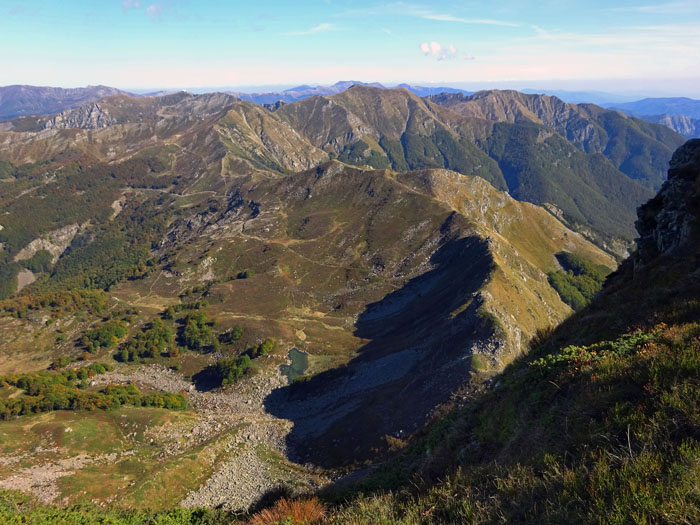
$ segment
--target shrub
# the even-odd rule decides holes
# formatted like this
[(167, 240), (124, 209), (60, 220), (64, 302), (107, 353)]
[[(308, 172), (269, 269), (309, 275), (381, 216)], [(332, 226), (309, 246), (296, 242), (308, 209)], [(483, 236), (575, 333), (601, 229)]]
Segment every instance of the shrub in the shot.
[(234, 343), (238, 341), (243, 337), (244, 331), (242, 327), (237, 325), (230, 330), (219, 335), (219, 341), (223, 344), (230, 344)]
[(108, 321), (102, 325), (87, 332), (83, 337), (81, 342), (89, 352), (94, 353), (99, 347), (112, 348), (127, 334), (127, 329), (126, 324), (121, 321)]
[(250, 523), (258, 525), (291, 524), (311, 524), (320, 522), (326, 516), (326, 510), (324, 505), (316, 498), (309, 498), (293, 499), (281, 498), (270, 508), (262, 510), (256, 514), (251, 518)]
[(224, 386), (235, 382), (242, 378), (251, 366), (251, 359), (247, 354), (239, 357), (235, 357), (225, 358), (217, 362), (214, 368), (214, 372), (221, 385)]
[(172, 330), (159, 319), (157, 317), (130, 341), (122, 346), (118, 354), (120, 360), (124, 362), (146, 357), (153, 357), (164, 352), (172, 343), (173, 335)]
[(50, 271), (52, 266), (52, 254), (46, 250), (38, 250), (31, 258), (21, 263), (29, 270), (35, 273), (46, 272)]
[(266, 338), (263, 343), (256, 345), (247, 350), (248, 355), (252, 358), (256, 358), (261, 356), (268, 355), (274, 348), (276, 344), (274, 338)]
[(202, 350), (211, 347), (216, 348), (218, 344), (218, 340), (214, 335), (210, 327), (215, 323), (210, 321), (206, 313), (201, 311), (196, 311), (188, 314), (184, 321), (181, 337), (183, 344), (192, 350)]

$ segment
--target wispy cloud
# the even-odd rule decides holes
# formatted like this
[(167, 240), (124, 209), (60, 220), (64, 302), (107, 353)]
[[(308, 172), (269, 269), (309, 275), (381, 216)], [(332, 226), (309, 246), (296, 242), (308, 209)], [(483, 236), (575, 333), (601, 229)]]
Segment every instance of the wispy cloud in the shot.
[(420, 5), (403, 2), (395, 2), (368, 8), (349, 9), (341, 12), (335, 16), (364, 16), (368, 15), (381, 16), (406, 16), (425, 20), (466, 24), (489, 25), (508, 27), (518, 27), (519, 24), (507, 21), (491, 19), (461, 17), (450, 14), (438, 12)]
[(453, 60), (459, 58), (466, 60), (474, 60), (475, 57), (466, 53), (460, 53), (458, 49), (452, 44), (445, 46), (443, 46), (437, 42), (432, 41), (430, 42), (422, 42), (419, 46), (422, 53), (426, 56), (431, 56), (435, 58), (439, 61), (446, 60)]
[(700, 4), (695, 0), (671, 2), (644, 5), (610, 8), (610, 11), (621, 12), (631, 12), (651, 14), (680, 14), (700, 11)]
[(490, 19), (474, 19), (458, 17), (446, 14), (429, 14), (419, 15), (419, 17), (428, 20), (463, 23), (464, 24), (474, 24), (491, 25), (511, 27), (518, 27), (518, 24), (514, 23)]
[[(698, 50), (700, 45), (700, 23), (696, 22), (685, 24), (671, 24), (643, 25), (619, 27), (596, 33), (572, 32), (549, 30), (536, 26), (531, 26), (536, 35), (534, 41), (547, 42), (547, 46), (556, 41), (558, 49), (589, 50), (598, 48), (604, 52), (613, 49), (618, 53), (649, 53), (653, 54), (686, 51), (690, 57), (700, 57)], [(683, 34), (683, 38), (678, 37)]]
[(335, 30), (335, 26), (332, 24), (323, 22), (325, 23), (320, 23), (304, 31), (289, 32), (284, 34), (291, 36), (298, 36), (309, 35), (317, 33), (330, 31)]

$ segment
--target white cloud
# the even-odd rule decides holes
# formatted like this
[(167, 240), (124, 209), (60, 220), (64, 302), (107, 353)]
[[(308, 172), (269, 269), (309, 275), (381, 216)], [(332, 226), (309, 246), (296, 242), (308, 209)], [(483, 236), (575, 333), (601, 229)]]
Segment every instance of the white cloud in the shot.
[(286, 35), (293, 36), (298, 36), (314, 34), (316, 33), (330, 31), (334, 30), (336, 28), (332, 24), (323, 22), (325, 23), (320, 23), (316, 25), (305, 31), (291, 32), (286, 33)]
[(127, 10), (132, 9), (132, 8), (136, 9), (140, 7), (140, 3), (139, 0), (123, 0), (122, 3), (122, 9)]
[(439, 43), (435, 41), (423, 42), (419, 46), (422, 53), (426, 56), (430, 56), (435, 57), (438, 61), (455, 59), (460, 57), (466, 60), (473, 60), (476, 58), (466, 53), (460, 53), (458, 49), (452, 44), (445, 46), (443, 46)]
[(163, 10), (163, 2), (149, 5), (146, 9), (146, 15), (153, 20), (160, 20), (162, 16)]

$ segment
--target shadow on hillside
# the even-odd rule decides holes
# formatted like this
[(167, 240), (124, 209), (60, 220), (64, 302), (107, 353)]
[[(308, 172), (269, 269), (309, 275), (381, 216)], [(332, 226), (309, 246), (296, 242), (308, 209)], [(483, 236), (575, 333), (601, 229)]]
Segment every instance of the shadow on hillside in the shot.
[(221, 386), (220, 378), (216, 377), (215, 366), (211, 365), (206, 367), (192, 376), (192, 381), (194, 384), (197, 391), (202, 392), (207, 392), (215, 389)]
[(433, 269), (409, 281), (406, 285), (367, 307), (356, 322), (356, 336), (371, 340), (348, 365), (321, 373), (308, 380), (275, 390), (265, 400), (266, 411), (278, 417), (290, 420), (295, 424), (286, 442), (294, 459), (330, 468), (367, 459), (389, 448), (396, 438), (405, 437), (419, 428), (437, 405), (446, 401), (468, 379), (474, 344), (484, 344), (493, 331), (489, 321), (478, 318), (477, 311), (481, 303), (477, 294), (489, 276), (494, 264), (485, 241), (475, 235), (446, 242), (430, 257)]

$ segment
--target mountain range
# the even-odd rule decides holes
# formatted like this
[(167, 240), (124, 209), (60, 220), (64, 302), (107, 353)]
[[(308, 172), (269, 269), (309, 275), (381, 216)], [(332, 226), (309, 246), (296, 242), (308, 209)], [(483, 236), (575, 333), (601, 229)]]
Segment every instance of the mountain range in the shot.
[[(122, 95), (49, 117), (26, 117), (4, 123), (9, 141), (34, 137), (16, 134), (19, 130), (29, 133), (45, 129), (110, 129), (115, 125), (150, 125), (166, 134), (194, 122), (187, 112), (195, 108), (199, 120), (221, 118), (214, 127), (237, 145), (225, 154), (225, 162), (247, 163), (250, 169), (305, 169), (322, 159), (334, 158), (352, 164), (404, 171), (408, 169), (447, 168), (469, 175), (478, 175), (521, 200), (547, 205), (575, 228), (620, 252), (632, 238), (633, 209), (662, 184), (665, 160), (683, 139), (664, 128), (591, 105), (571, 105), (552, 97), (493, 91), (473, 95), (445, 94), (422, 99), (405, 90), (389, 90), (357, 85), (330, 97), (315, 96), (269, 111), (224, 94), (200, 95), (175, 94), (162, 97), (138, 98)], [(47, 152), (51, 151), (53, 139), (41, 139)], [(122, 140), (115, 148), (125, 147)]]
[[(698, 101), (686, 98), (649, 98), (637, 101), (633, 97), (593, 91), (566, 91), (525, 89), (522, 94), (548, 94), (570, 103), (583, 104), (595, 104), (622, 112), (650, 122), (665, 125), (688, 139), (700, 135), (700, 127), (697, 108)], [(0, 86), (0, 121), (31, 115), (36, 116), (70, 109), (88, 102), (96, 101), (108, 95), (120, 93), (134, 95), (117, 89), (103, 86), (69, 89), (28, 86)], [(339, 93), (355, 85), (361, 85), (389, 89), (404, 88), (421, 97), (436, 95), (441, 93), (470, 95), (474, 93), (459, 88), (402, 84), (388, 88), (379, 83), (365, 83), (357, 81), (341, 81), (329, 86), (301, 85), (281, 91), (264, 91), (252, 93), (224, 89), (220, 91), (257, 104), (276, 106), (314, 96), (327, 96)], [(161, 96), (177, 93), (168, 90), (148, 93), (141, 96)]]
[[(0, 343), (1, 406), (0, 440), (17, 471), (0, 472), (0, 487), (20, 485), (46, 502), (121, 502), (124, 506), (168, 509), (176, 504), (245, 510), (280, 483), (306, 491), (403, 448), (454, 400), (478, 392), (549, 330), (582, 308), (571, 296), (593, 298), (603, 279), (633, 247), (636, 218), (644, 245), (660, 241), (663, 253), (673, 251), (665, 240), (674, 223), (690, 235), (694, 230), (685, 207), (674, 222), (662, 196), (637, 217), (637, 206), (675, 185), (664, 181), (667, 164), (684, 139), (667, 128), (590, 104), (568, 104), (554, 97), (506, 91), (432, 94), (422, 98), (408, 90), (354, 85), (335, 94), (266, 107), (223, 93), (134, 97), (122, 92), (48, 115), (24, 116), (3, 122), (0, 134), (0, 329), (9, 336)], [(476, 446), (481, 454), (498, 449), (511, 430), (479, 413), (486, 425)], [(36, 428), (16, 442), (17, 424)], [(39, 484), (35, 474), (48, 469), (57, 475)], [(674, 160), (681, 181), (684, 150)], [(658, 255), (636, 255), (645, 264)], [(591, 327), (606, 315), (592, 313)], [(90, 406), (94, 411), (54, 410)], [(620, 275), (635, 274), (627, 262)]]

